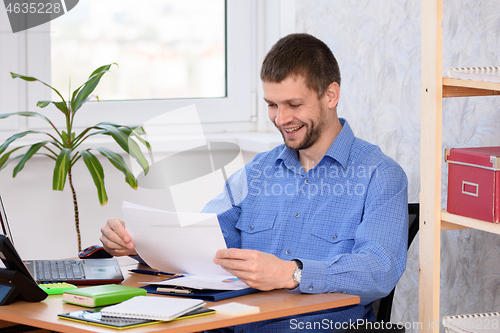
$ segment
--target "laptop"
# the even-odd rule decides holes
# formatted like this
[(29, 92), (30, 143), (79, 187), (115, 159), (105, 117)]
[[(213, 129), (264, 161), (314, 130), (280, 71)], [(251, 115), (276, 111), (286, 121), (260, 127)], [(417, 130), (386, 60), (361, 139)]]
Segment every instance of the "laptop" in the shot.
[[(53, 260), (22, 260), (25, 266), (33, 278), (37, 283), (52, 282), (67, 282), (73, 284), (102, 284), (119, 283), (124, 280), (119, 264), (115, 258), (103, 258), (101, 259), (75, 259)], [(0, 224), (1, 228), (0, 232), (8, 238), (14, 248), (14, 243), (2, 201), (0, 197)], [(8, 263), (2, 258), (4, 265), (10, 269)]]

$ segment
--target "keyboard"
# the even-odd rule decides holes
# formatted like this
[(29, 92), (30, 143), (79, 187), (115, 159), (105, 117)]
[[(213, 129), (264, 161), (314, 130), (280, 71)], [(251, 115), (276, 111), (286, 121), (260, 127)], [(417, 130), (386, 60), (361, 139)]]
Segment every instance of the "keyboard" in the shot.
[(73, 260), (45, 260), (41, 261), (37, 261), (36, 264), (37, 281), (58, 281), (67, 280), (69, 281), (83, 278), (83, 269), (80, 261)]

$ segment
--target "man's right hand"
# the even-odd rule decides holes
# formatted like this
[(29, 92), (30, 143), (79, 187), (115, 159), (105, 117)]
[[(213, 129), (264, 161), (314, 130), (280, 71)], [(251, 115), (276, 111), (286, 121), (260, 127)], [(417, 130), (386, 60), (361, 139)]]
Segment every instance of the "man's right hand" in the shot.
[(105, 250), (113, 256), (117, 256), (136, 255), (137, 253), (134, 248), (135, 244), (131, 240), (130, 236), (125, 228), (125, 223), (118, 219), (114, 218), (110, 218), (107, 222), (107, 224), (101, 228), (101, 234), (100, 240), (102, 243)]

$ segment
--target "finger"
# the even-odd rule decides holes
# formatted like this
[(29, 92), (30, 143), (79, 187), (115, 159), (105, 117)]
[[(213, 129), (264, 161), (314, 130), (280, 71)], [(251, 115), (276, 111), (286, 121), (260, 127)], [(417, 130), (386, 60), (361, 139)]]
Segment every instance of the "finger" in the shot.
[(108, 225), (107, 225), (101, 228), (102, 240), (102, 241), (106, 243), (107, 246), (115, 248), (118, 247), (127, 247), (125, 242), (121, 239), (119, 235), (114, 232), (112, 228)]
[(133, 242), (126, 243), (115, 233), (110, 228), (106, 226), (101, 229), (102, 234), (100, 238), (100, 239), (104, 246), (106, 251), (113, 250), (119, 250), (121, 249), (131, 251), (129, 250), (133, 250), (134, 246)]
[(112, 218), (108, 220), (108, 224), (113, 231), (127, 244), (130, 240), (130, 236), (126, 230), (125, 227), (125, 222), (115, 218)]
[(248, 260), (254, 258), (255, 252), (257, 252), (253, 250), (241, 249), (231, 248), (229, 249), (222, 249), (217, 252), (216, 257), (222, 259)]
[(103, 245), (104, 250), (105, 250), (109, 253), (115, 256), (132, 255), (138, 254), (137, 253), (134, 249), (130, 249), (128, 248), (110, 241), (103, 235), (101, 235), (100, 240)]
[(215, 258), (214, 262), (219, 265), (223, 268), (227, 270), (229, 269), (233, 270), (242, 271), (250, 271), (249, 267), (250, 267), (249, 263), (247, 261), (241, 260), (227, 259)]
[[(131, 242), (130, 237), (128, 233), (123, 226), (120, 220), (116, 219), (109, 219), (107, 224), (101, 228), (102, 235), (106, 237), (110, 242), (115, 243), (118, 247), (122, 247), (131, 249), (135, 248), (133, 242)], [(109, 247), (117, 248), (113, 244), (108, 244)]]
[(231, 275), (235, 276), (242, 282), (248, 285), (249, 287), (258, 289), (262, 290), (266, 290), (266, 289), (262, 283), (260, 283), (255, 274), (244, 272), (237, 270), (226, 269)]

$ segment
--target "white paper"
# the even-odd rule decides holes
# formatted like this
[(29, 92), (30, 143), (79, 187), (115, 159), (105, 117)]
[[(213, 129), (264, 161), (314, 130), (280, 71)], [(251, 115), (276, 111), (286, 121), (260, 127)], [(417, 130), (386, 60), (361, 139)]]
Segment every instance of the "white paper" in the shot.
[(206, 275), (218, 275), (227, 276), (229, 273), (213, 262), (216, 252), (221, 249), (226, 249), (225, 241), (220, 228), (216, 214), (196, 213), (179, 213), (160, 210), (125, 202), (122, 207), (126, 228), (135, 244), (135, 249), (144, 261), (153, 268), (162, 271), (176, 273), (184, 273)]
[[(212, 276), (192, 275), (180, 277), (162, 281), (154, 284), (154, 285), (177, 286), (186, 288), (199, 289), (226, 290), (240, 290), (244, 289), (249, 288), (249, 286), (233, 276)], [(147, 282), (148, 284), (151, 282)]]

